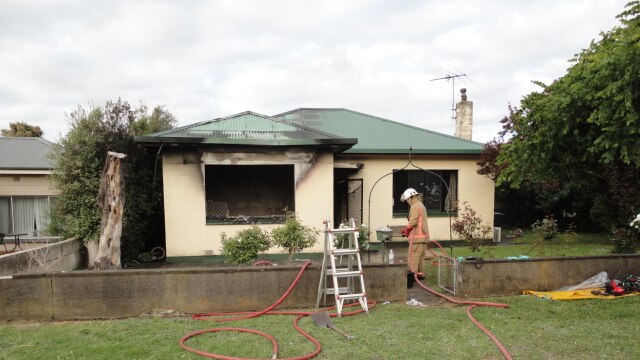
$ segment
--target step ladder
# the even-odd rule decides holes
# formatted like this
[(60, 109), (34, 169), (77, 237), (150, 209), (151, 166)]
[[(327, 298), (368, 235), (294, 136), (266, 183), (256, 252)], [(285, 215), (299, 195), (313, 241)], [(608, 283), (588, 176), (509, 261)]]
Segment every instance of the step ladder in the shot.
[[(317, 309), (320, 305), (321, 300), (325, 304), (327, 295), (334, 295), (336, 303), (336, 312), (340, 318), (345, 301), (352, 302), (357, 300), (364, 311), (368, 313), (368, 309), (358, 238), (359, 233), (352, 219), (349, 227), (341, 227), (336, 229), (332, 229), (328, 220), (324, 222), (325, 226), (325, 235), (324, 254), (316, 304)], [(347, 237), (343, 243), (347, 246), (343, 248), (336, 248), (334, 242), (338, 237)], [(330, 283), (327, 278), (331, 278)]]

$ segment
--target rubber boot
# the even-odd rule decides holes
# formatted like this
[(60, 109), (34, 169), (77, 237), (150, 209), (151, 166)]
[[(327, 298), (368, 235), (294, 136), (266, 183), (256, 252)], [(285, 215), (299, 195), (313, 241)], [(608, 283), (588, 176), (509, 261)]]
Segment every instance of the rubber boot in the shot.
[(412, 272), (407, 272), (407, 288), (412, 288), (414, 284), (415, 280), (414, 273)]

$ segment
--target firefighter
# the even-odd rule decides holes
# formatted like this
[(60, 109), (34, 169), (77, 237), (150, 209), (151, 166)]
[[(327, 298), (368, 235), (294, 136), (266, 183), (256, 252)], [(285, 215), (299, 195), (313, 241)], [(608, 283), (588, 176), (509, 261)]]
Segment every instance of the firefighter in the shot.
[(429, 240), (429, 236), (427, 218), (427, 211), (425, 206), (422, 201), (422, 196), (414, 188), (407, 188), (401, 196), (400, 201), (407, 202), (409, 208), (408, 224), (401, 232), (402, 236), (408, 237), (409, 241), (408, 266), (408, 287), (413, 287), (414, 273), (420, 279), (424, 279), (423, 264), (423, 260), (425, 256), (426, 248), (426, 244)]

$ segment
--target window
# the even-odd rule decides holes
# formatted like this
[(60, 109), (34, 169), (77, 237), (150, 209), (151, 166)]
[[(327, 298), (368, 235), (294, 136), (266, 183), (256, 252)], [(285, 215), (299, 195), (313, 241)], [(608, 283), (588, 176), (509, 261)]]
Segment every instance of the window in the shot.
[(54, 198), (46, 196), (33, 197), (21, 196), (13, 197), (0, 197), (0, 233), (26, 233), (32, 236), (44, 236), (49, 235), (50, 213), (50, 205)]
[(399, 217), (408, 215), (408, 206), (399, 200), (403, 192), (408, 188), (413, 188), (418, 192), (423, 194), (423, 201), (430, 215), (446, 214), (450, 211), (455, 211), (457, 200), (457, 170), (401, 170), (393, 173), (393, 215)]
[(287, 214), (295, 211), (294, 165), (205, 165), (206, 219), (208, 224), (243, 223), (278, 223), (285, 221)]

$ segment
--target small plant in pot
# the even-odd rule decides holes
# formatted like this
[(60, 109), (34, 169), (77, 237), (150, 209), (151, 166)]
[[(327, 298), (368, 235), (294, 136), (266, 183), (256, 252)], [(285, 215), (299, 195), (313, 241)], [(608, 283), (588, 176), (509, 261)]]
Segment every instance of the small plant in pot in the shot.
[(251, 228), (240, 231), (233, 236), (228, 238), (225, 233), (221, 233), (222, 243), (222, 250), (221, 254), (229, 259), (229, 261), (238, 265), (247, 264), (258, 258), (258, 253), (266, 251), (271, 247), (271, 240), (268, 233), (254, 225)]
[(319, 231), (316, 229), (303, 225), (299, 219), (295, 216), (288, 218), (283, 226), (282, 226), (272, 230), (271, 235), (273, 244), (283, 248), (288, 254), (288, 262), (290, 263), (294, 254), (312, 246), (317, 243)]

